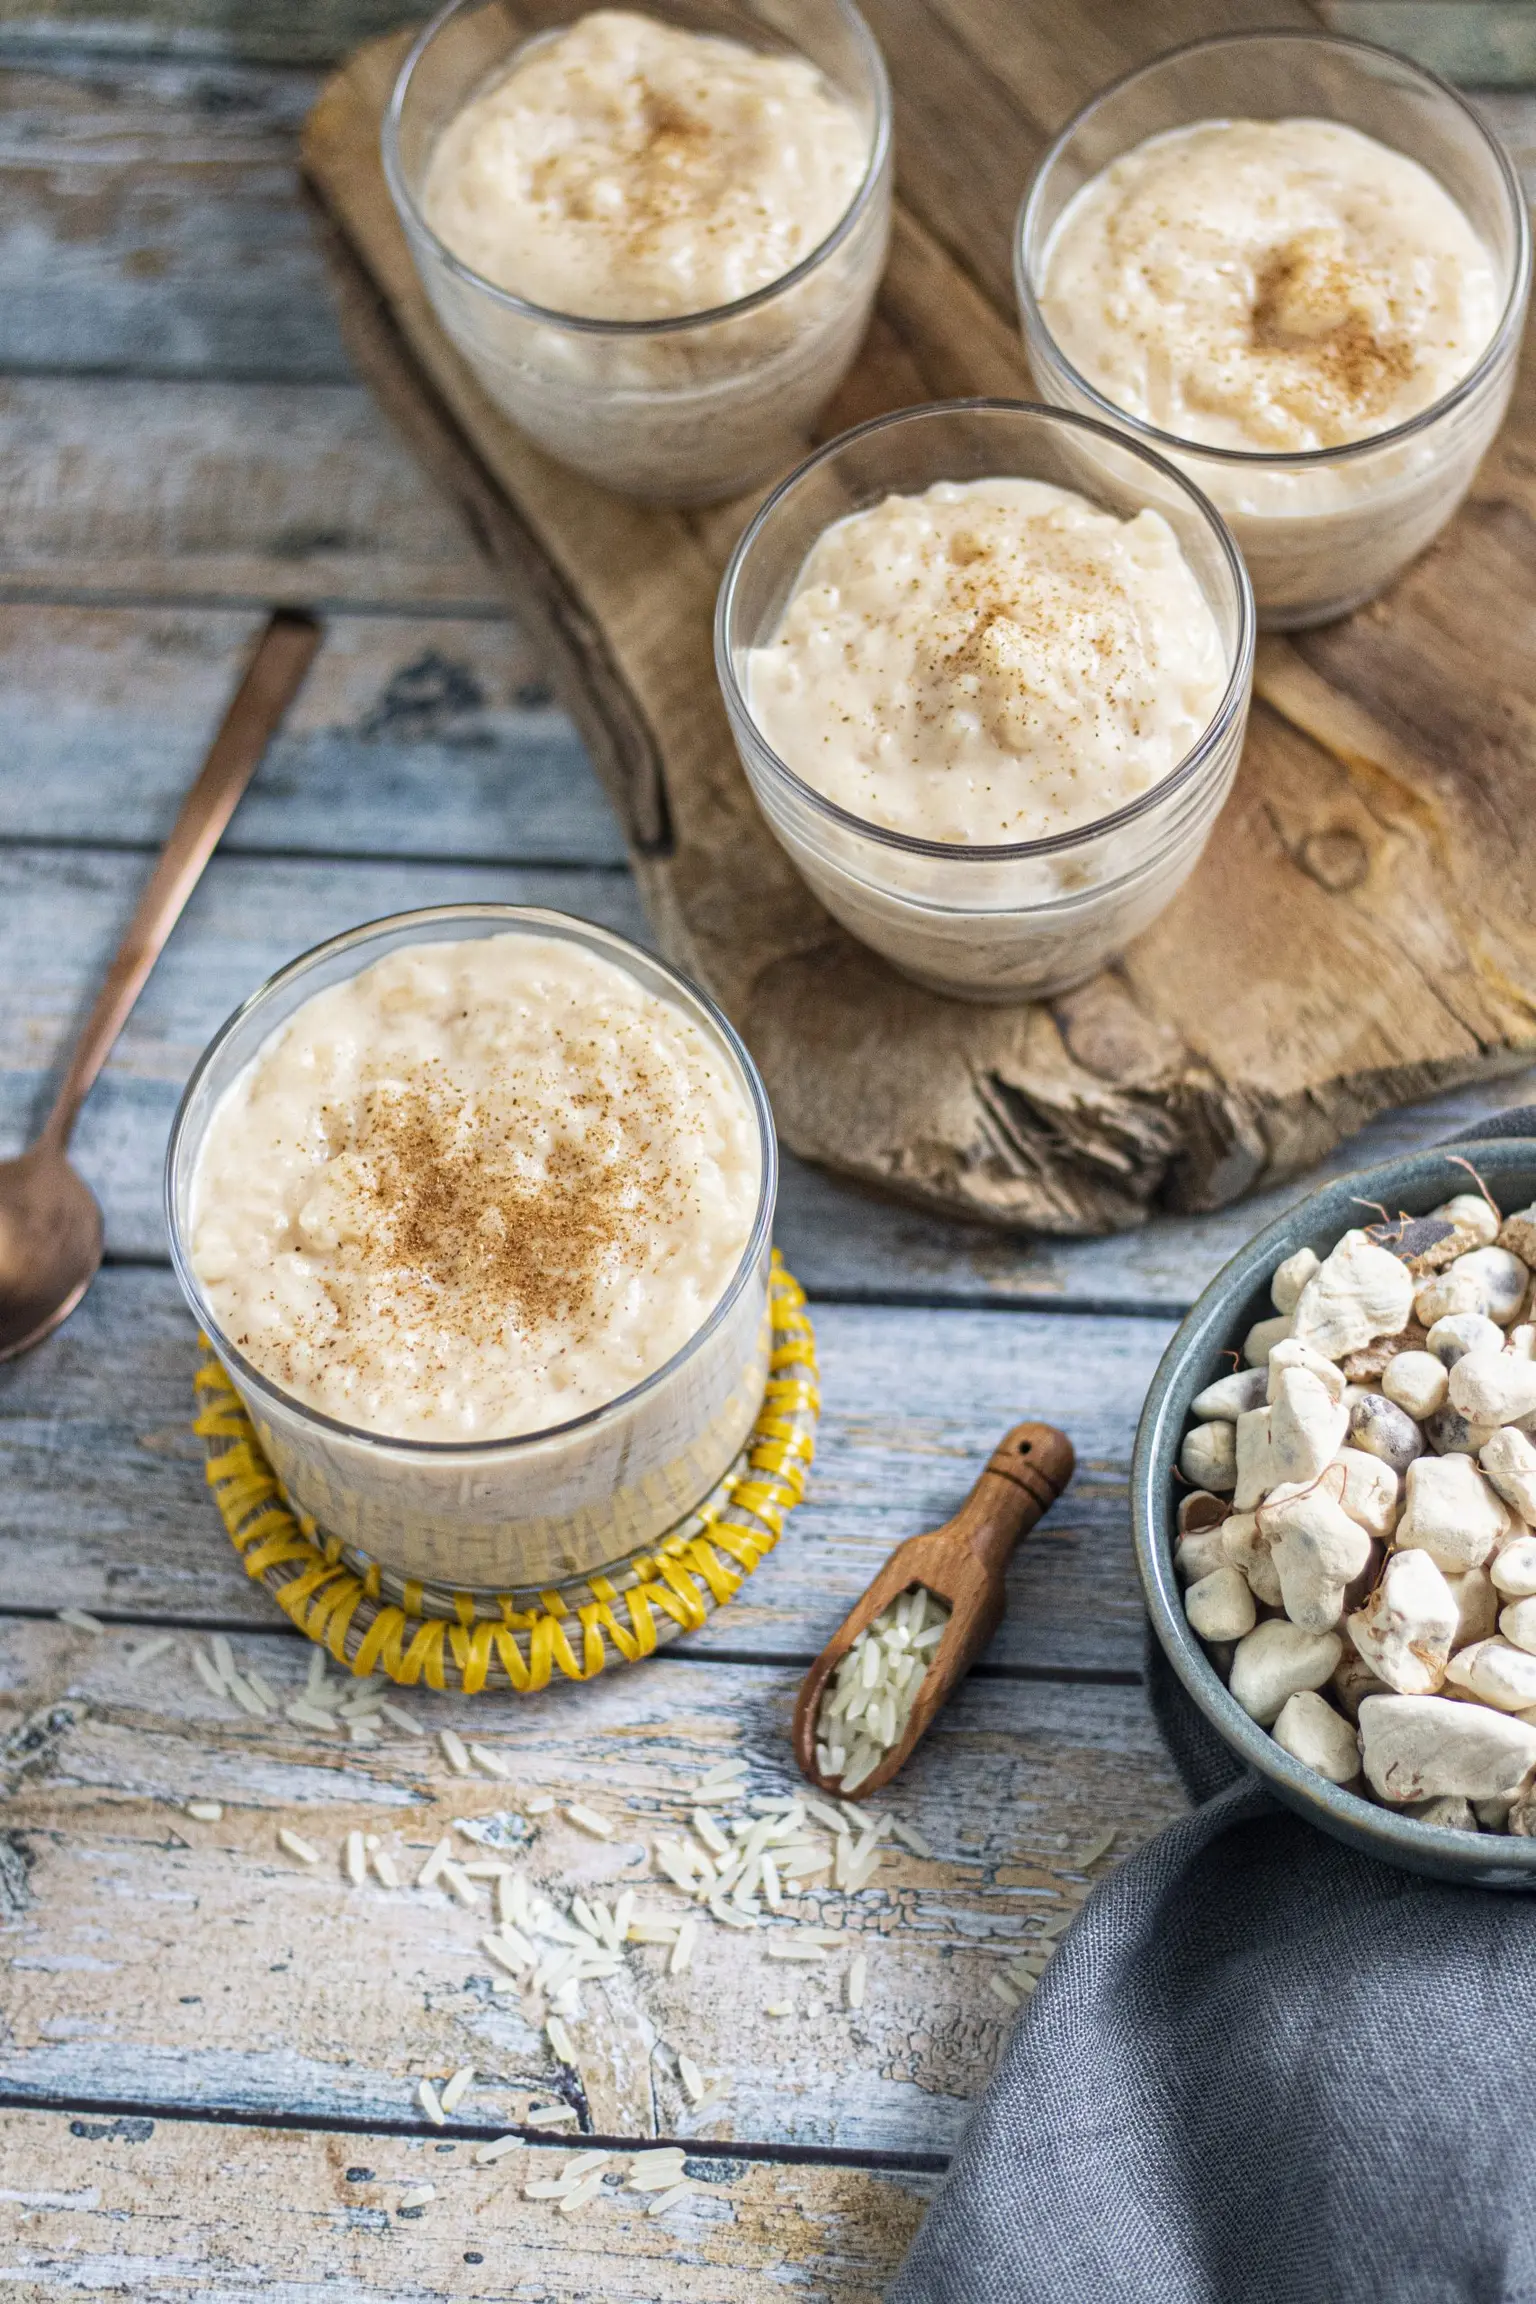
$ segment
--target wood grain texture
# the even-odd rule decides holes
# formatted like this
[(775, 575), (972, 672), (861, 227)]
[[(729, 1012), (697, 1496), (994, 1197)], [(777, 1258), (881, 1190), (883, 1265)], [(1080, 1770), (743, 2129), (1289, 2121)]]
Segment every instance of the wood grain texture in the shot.
[(295, 176), (297, 129), (314, 87), (305, 74), (167, 62), (128, 63), (87, 56), (61, 57), (50, 72), (0, 71), (0, 177), (6, 193), (0, 221), (0, 367), (12, 371), (85, 369), (150, 376), (215, 375), (339, 382), (350, 377), (320, 263), (299, 204)]
[[(569, 720), (551, 701), (534, 650), (506, 618), (331, 614), (318, 660), (224, 839), (222, 852), (619, 867), (626, 860), (622, 835)], [(245, 609), (80, 607), (0, 604), (0, 839), (152, 847), (164, 837), (260, 617)]]
[[(941, 1523), (954, 1511), (1002, 1432), (1027, 1412), (1064, 1427), (1078, 1448), (1075, 1484), (1016, 1556), (1009, 1577), (1010, 1608), (988, 1659), (1006, 1670), (1139, 1672), (1143, 1622), (1128, 1536), (1127, 1478), (1136, 1414), (1169, 1329), (1160, 1321), (825, 1306), (816, 1309), (825, 1402), (811, 1487), (782, 1542), (729, 1606), (690, 1641), (690, 1652), (801, 1658), (808, 1664), (898, 1540)], [(68, 1604), (139, 1619), (215, 1620), (283, 1629), (269, 1599), (246, 1579), (204, 1490), (201, 1449), (189, 1430), (194, 1330), (169, 1272), (109, 1269), (60, 1335), (0, 1375), (0, 1606), (51, 1610)]]
[[(688, 2167), (700, 2189), (683, 2213), (649, 2219), (644, 2200), (613, 2186), (575, 2220), (520, 2196), (524, 2182), (565, 2164), (570, 2148), (555, 2145), (476, 2170), (464, 2145), (414, 2138), (16, 2110), (0, 2112), (0, 2237), (12, 2290), (38, 2303), (56, 2298), (218, 2299), (220, 2304), (371, 2304), (648, 2304), (684, 2292), (692, 2304), (877, 2304), (920, 2220), (934, 2180), (918, 2175), (694, 2157)], [(438, 2195), (425, 2209), (400, 2211), (399, 2199), (426, 2181)]]
[(0, 492), (8, 510), (0, 550), (0, 596), (40, 592), (153, 599), (222, 599), (304, 605), (343, 600), (504, 610), (504, 597), (462, 526), (387, 432), (359, 386), (66, 377), (0, 379)]
[[(1207, 854), (1173, 907), (1113, 969), (1048, 1005), (978, 1012), (916, 991), (832, 926), (769, 838), (739, 774), (710, 670), (709, 617), (720, 568), (746, 506), (694, 517), (619, 501), (548, 464), (494, 410), (431, 317), (381, 179), (376, 130), (402, 46), (386, 40), (366, 49), (329, 85), (306, 129), (306, 168), (332, 218), (344, 322), (354, 355), (427, 463), (472, 516), (573, 698), (624, 700), (608, 766), (653, 783), (659, 753), (674, 837), (670, 852), (636, 859), (662, 947), (715, 990), (759, 1058), (784, 1138), (797, 1152), (928, 1205), (1006, 1225), (1076, 1234), (1135, 1224), (1154, 1203), (1209, 1209), (1308, 1167), (1380, 1109), (1527, 1061), (1536, 1047), (1536, 940), (1502, 826), (1529, 770), (1508, 706), (1529, 713), (1536, 682), (1506, 651), (1494, 700), (1468, 700), (1488, 769), (1484, 805), (1451, 805), (1456, 773), (1438, 712), (1404, 703), (1455, 678), (1466, 652), (1434, 641), (1470, 571), (1506, 602), (1529, 588), (1517, 476), (1536, 418), (1521, 400), (1470, 509), (1389, 600), (1320, 640), (1266, 650), (1245, 763)], [(1000, 18), (955, 3), (887, 32), (909, 153), (918, 120), (918, 207), (898, 218), (887, 288), (865, 357), (825, 424), (943, 390), (1028, 391), (1025, 365), (1006, 307), (1006, 218), (1043, 131), (1006, 91), (999, 55), (1026, 65), (1040, 10)], [(1146, 49), (1172, 8), (1151, 23), (1114, 11), (1107, 29)]]
[[(635, 1947), (617, 1978), (585, 1988), (573, 2069), (556, 2066), (537, 2003), (490, 1991), (495, 1969), (479, 1946), (491, 1910), (465, 1910), (446, 1891), (349, 1886), (339, 1859), (347, 1830), (377, 1832), (408, 1881), (452, 1819), (503, 1820), (532, 1886), (607, 1897), (636, 1884), (645, 1910), (682, 1909), (647, 1854), (656, 1832), (686, 1827), (697, 1777), (713, 1760), (746, 1757), (754, 1792), (785, 1790), (798, 1781), (786, 1739), (797, 1675), (772, 1668), (666, 1661), (535, 1699), (409, 1697), (428, 1729), (451, 1724), (501, 1754), (512, 1783), (453, 1776), (432, 1735), (347, 1750), (278, 1716), (255, 1721), (207, 1693), (186, 1648), (139, 1676), (126, 1668), (134, 1637), (12, 1621), (0, 1626), (11, 1788), (7, 1809), (15, 1899), (7, 1933), (13, 1996), (0, 2080), (8, 2094), (92, 2102), (416, 2123), (415, 2079), (471, 2063), (480, 2078), (460, 2117), (494, 2130), (552, 2091), (580, 2108), (582, 2129), (627, 2137), (699, 2133), (663, 2049), (686, 2051), (727, 2097), (706, 2131), (739, 2140), (918, 2154), (945, 2151), (998, 2054), (1008, 2017), (987, 1985), (1002, 1950), (1023, 1943), (1029, 1919), (1071, 1912), (1089, 1884), (1077, 1856), (1113, 1826), (1127, 1848), (1182, 1806), (1139, 1690), (971, 1681), (940, 1718), (889, 1803), (936, 1851), (930, 1860), (893, 1850), (870, 1887), (848, 1895), (810, 1883), (787, 1910), (840, 1934), (825, 1962), (803, 1968), (767, 1958), (768, 1930), (741, 1932), (705, 1920), (689, 1973), (671, 1977), (665, 1948)], [(283, 1699), (300, 1689), (309, 1652), (291, 1637), (238, 1643)], [(521, 1821), (520, 1801), (542, 1792), (590, 1803), (612, 1823), (613, 1839), (595, 1841), (556, 1813)], [(843, 1972), (856, 1949), (870, 1964), (865, 2007), (846, 2009)], [(324, 1852), (311, 1869), (277, 1849), (284, 1824)], [(222, 1802), (217, 1823), (187, 1818), (188, 1799)], [(803, 2019), (786, 2027), (763, 2010), (788, 1995)]]

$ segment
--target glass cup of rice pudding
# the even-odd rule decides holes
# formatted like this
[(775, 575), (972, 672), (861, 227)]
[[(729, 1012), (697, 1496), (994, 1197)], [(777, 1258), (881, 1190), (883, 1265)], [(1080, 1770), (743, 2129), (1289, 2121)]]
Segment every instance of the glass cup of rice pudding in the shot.
[(861, 344), (885, 259), (891, 208), (891, 102), (879, 47), (850, 0), (661, 0), (640, 10), (573, 6), (562, 0), (453, 0), (424, 31), (403, 63), (383, 129), (384, 171), (420, 278), (441, 324), (492, 400), (544, 450), (613, 488), (653, 499), (701, 503), (736, 494), (793, 461)]
[(663, 963), (606, 930), (550, 911), (481, 904), (416, 911), (352, 930), (295, 961), (254, 994), (214, 1038), (190, 1080), (171, 1135), (166, 1188), (173, 1261), (188, 1302), (243, 1400), (288, 1498), (397, 1595), (405, 1579), (478, 1594), (548, 1586), (608, 1565), (663, 1535), (706, 1497), (740, 1453), (763, 1399), (768, 1365), (770, 1240), (778, 1169), (771, 1115), (753, 1062), (714, 1006)]
[(1053, 404), (1101, 418), (1167, 456), (1205, 492), (1231, 525), (1252, 577), (1261, 626), (1284, 630), (1328, 621), (1373, 597), (1439, 533), (1465, 495), (1507, 408), (1523, 333), (1532, 259), (1526, 205), (1511, 161), (1469, 104), (1431, 74), (1391, 53), (1323, 33), (1281, 31), (1216, 37), (1166, 54), (1102, 92), (1067, 125), (1042, 157), (1020, 212), (1014, 262), (1022, 329), (1039, 391)]
[(1249, 583), (1227, 528), (1198, 491), (1165, 460), (1094, 421), (1022, 403), (973, 400), (903, 411), (853, 430), (808, 460), (766, 502), (739, 542), (718, 595), (716, 665), (738, 753), (766, 821), (816, 895), (852, 934), (927, 989), (982, 1003), (1042, 996), (1083, 980), (1164, 910), (1195, 864), (1237, 769), (1252, 683), (1255, 620)]

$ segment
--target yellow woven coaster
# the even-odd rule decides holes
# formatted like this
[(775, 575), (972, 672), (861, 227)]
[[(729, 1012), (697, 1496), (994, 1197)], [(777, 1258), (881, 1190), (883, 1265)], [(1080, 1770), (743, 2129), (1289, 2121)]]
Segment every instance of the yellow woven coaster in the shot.
[(544, 1690), (556, 1669), (572, 1680), (591, 1679), (611, 1661), (633, 1662), (698, 1626), (735, 1593), (777, 1541), (788, 1513), (803, 1497), (819, 1413), (815, 1343), (803, 1292), (774, 1252), (770, 1294), (772, 1333), (768, 1381), (758, 1421), (737, 1461), (701, 1506), (662, 1540), (594, 1574), (551, 1589), (478, 1596), (405, 1584), (400, 1605), (384, 1595), (378, 1566), (360, 1570), (345, 1558), (341, 1544), (291, 1507), (263, 1452), (240, 1398), (206, 1342), (195, 1382), (200, 1407), (193, 1428), (206, 1446), (205, 1474), (229, 1535), (251, 1578), (263, 1584), (297, 1627), (360, 1677), (379, 1670), (398, 1683), (476, 1692), (488, 1685), (524, 1693)]

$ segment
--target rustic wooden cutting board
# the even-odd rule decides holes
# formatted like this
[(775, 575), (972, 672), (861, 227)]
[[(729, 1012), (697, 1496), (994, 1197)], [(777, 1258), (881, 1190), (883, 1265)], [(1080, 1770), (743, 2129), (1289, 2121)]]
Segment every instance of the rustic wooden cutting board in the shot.
[[(1159, 1204), (1208, 1209), (1306, 1165), (1384, 1106), (1527, 1061), (1536, 1051), (1536, 910), (1526, 841), (1536, 770), (1536, 398), (1525, 378), (1506, 431), (1456, 524), (1385, 600), (1336, 627), (1262, 647), (1253, 722), (1237, 785), (1198, 870), (1170, 911), (1112, 969), (1050, 1003), (978, 1010), (912, 988), (838, 928), (804, 889), (759, 818), (734, 753), (712, 670), (711, 615), (719, 575), (751, 502), (696, 513), (636, 506), (560, 469), (530, 447), (490, 404), (433, 320), (390, 204), (378, 157), (378, 127), (406, 40), (396, 35), (365, 46), (327, 87), (309, 120), (304, 152), (356, 360), (387, 410), (468, 517), (522, 612), (548, 645), (564, 694), (625, 821), (640, 888), (664, 951), (719, 998), (762, 1066), (783, 1138), (798, 1153), (933, 1207), (1066, 1234), (1133, 1226)], [(1011, 217), (1033, 160), (1051, 129), (1096, 86), (1146, 53), (1221, 25), (1312, 20), (1297, 8), (1148, 0), (877, 0), (867, 8), (897, 86), (899, 209), (889, 272), (865, 352), (822, 427), (826, 434), (891, 407), (968, 392), (1030, 395), (1009, 283)]]

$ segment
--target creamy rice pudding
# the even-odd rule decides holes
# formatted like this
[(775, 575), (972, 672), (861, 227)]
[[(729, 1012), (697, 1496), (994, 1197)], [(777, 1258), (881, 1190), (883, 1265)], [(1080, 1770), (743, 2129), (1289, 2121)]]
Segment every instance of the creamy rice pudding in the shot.
[(1462, 210), (1426, 167), (1340, 120), (1210, 120), (1153, 137), (1118, 158), (1082, 188), (1060, 218), (1046, 254), (1041, 313), (1067, 358), (1116, 406), (1184, 439), (1226, 448), (1293, 454), (1369, 438), (1435, 404), (1470, 371), (1494, 336), (1504, 300), (1494, 261)]
[(191, 1261), (224, 1334), (258, 1371), (295, 1399), (362, 1430), (406, 1441), (479, 1442), (547, 1430), (614, 1401), (668, 1361), (700, 1330), (730, 1285), (754, 1226), (762, 1180), (756, 1116), (722, 1055), (690, 1017), (598, 952), (554, 935), (501, 934), (457, 942), (412, 943), (307, 999), (254, 1054), (213, 1108), (193, 1175), (190, 1216)]
[(870, 136), (853, 107), (804, 56), (757, 52), (729, 39), (686, 31), (630, 11), (601, 10), (528, 47), (448, 124), (433, 151), (422, 199), (427, 222), (455, 255), (492, 283), (553, 311), (614, 320), (659, 320), (729, 305), (785, 276), (829, 235), (854, 199), (868, 160)]
[(1042, 839), (1108, 816), (1162, 780), (1196, 744), (1218, 707), (1230, 671), (1212, 613), (1166, 519), (1150, 508), (1125, 521), (1061, 487), (1025, 478), (936, 483), (916, 497), (895, 495), (828, 528), (811, 551), (775, 636), (748, 660), (748, 704), (763, 737), (802, 780), (865, 821), (921, 839), (988, 846)]

